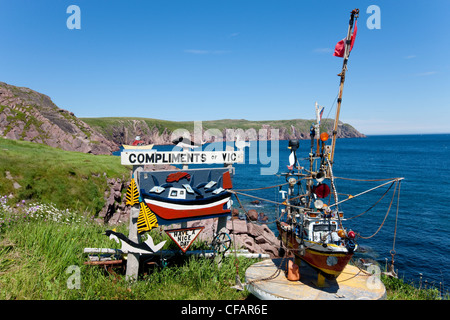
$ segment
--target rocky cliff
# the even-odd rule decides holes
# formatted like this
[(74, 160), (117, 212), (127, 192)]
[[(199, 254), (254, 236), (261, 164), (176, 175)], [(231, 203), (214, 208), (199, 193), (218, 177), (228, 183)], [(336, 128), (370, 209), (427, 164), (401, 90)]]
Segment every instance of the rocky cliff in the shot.
[[(229, 234), (232, 241), (238, 249), (242, 248), (247, 250), (251, 253), (259, 253), (268, 254), (271, 258), (275, 258), (279, 257), (280, 240), (277, 237), (270, 229), (267, 224), (259, 222), (249, 219), (242, 220), (233, 215), (230, 220), (227, 220), (225, 232)], [(207, 243), (211, 243), (214, 237), (214, 233), (217, 229), (217, 218), (212, 219), (190, 221), (187, 223), (187, 227), (195, 227), (202, 226), (204, 227), (203, 231), (199, 234), (198, 240), (203, 241)], [(236, 248), (232, 245), (230, 249), (233, 250)]]
[[(83, 118), (81, 119), (118, 145), (125, 144), (131, 144), (136, 136), (140, 136), (145, 143), (159, 145), (170, 144), (173, 139), (178, 137), (175, 130), (190, 131), (191, 140), (204, 142), (223, 141), (234, 141), (237, 135), (246, 140), (276, 140), (303, 139), (310, 139), (310, 127), (314, 120), (295, 119), (291, 120), (267, 121), (231, 120), (202, 121), (198, 127), (194, 130), (194, 122), (179, 122), (140, 118)], [(362, 138), (366, 136), (350, 125), (339, 122), (338, 138), (353, 138), (355, 137)], [(333, 123), (332, 119), (322, 119), (324, 124), (321, 129), (331, 134)]]
[(111, 141), (107, 139), (101, 134), (79, 119), (71, 112), (57, 107), (48, 96), (26, 88), (13, 86), (0, 81), (0, 135), (10, 139), (30, 141), (45, 144), (65, 150), (96, 154), (109, 154), (118, 147)]
[[(180, 136), (179, 132), (189, 132), (191, 139), (197, 142), (234, 141), (237, 135), (246, 140), (267, 140), (310, 139), (309, 130), (313, 120), (294, 119), (290, 120), (264, 121), (252, 121), (240, 119), (230, 119), (211, 121), (195, 122), (189, 121), (179, 122), (145, 118), (78, 118), (71, 112), (57, 107), (48, 96), (27, 88), (15, 86), (0, 82), (0, 135), (10, 139), (23, 140), (41, 143), (60, 148), (64, 150), (96, 154), (110, 154), (124, 144), (131, 144), (138, 134), (145, 143), (159, 145), (170, 144), (173, 139)], [(365, 137), (351, 125), (340, 123), (337, 138), (360, 137)], [(333, 121), (328, 119), (322, 119), (322, 130), (331, 133)]]

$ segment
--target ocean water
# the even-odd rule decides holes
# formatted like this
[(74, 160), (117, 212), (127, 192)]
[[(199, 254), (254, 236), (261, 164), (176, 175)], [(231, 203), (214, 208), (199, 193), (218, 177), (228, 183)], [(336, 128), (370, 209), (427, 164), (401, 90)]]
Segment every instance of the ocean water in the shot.
[[(400, 185), (400, 196), (395, 243), (395, 267), (399, 276), (409, 282), (419, 283), (421, 276), (423, 281), (447, 291), (450, 284), (450, 276), (447, 270), (450, 263), (450, 208), (450, 134), (428, 135), (402, 135), (370, 136), (363, 138), (338, 139), (336, 145), (335, 163), (333, 167), (334, 175), (339, 178), (366, 179), (383, 179), (401, 177), (405, 178)], [(369, 239), (358, 238), (357, 242), (366, 251), (362, 256), (374, 259), (384, 268), (386, 262), (391, 262), (396, 220), (398, 188), (393, 200), (394, 185), (373, 208), (361, 216), (344, 222), (344, 226), (365, 237), (377, 234)], [(246, 159), (244, 164), (235, 164), (234, 188), (238, 190), (260, 188), (277, 185), (286, 182), (278, 173), (286, 172), (290, 150), (287, 149), (288, 141), (251, 143), (250, 148), (246, 149)], [(372, 192), (342, 203), (340, 207), (347, 219), (362, 213), (374, 205), (388, 189), (389, 184)], [(335, 179), (340, 201), (346, 199), (348, 194), (355, 195), (370, 188), (377, 186), (384, 182), (363, 182), (340, 179)], [(238, 196), (246, 209), (255, 209), (266, 214), (269, 219), (269, 227), (277, 234), (275, 223), (277, 206), (264, 201), (257, 205), (250, 203), (256, 198)], [(244, 192), (253, 196), (277, 202), (282, 200), (278, 188), (271, 188)], [(307, 166), (307, 162), (300, 159), (308, 156), (311, 141), (301, 140), (297, 154), (301, 165)], [(160, 151), (172, 150), (173, 146), (154, 146)], [(391, 200), (392, 205), (388, 215), (385, 219)], [(238, 208), (238, 202), (234, 198), (234, 206)], [(385, 218), (382, 228), (377, 231)]]

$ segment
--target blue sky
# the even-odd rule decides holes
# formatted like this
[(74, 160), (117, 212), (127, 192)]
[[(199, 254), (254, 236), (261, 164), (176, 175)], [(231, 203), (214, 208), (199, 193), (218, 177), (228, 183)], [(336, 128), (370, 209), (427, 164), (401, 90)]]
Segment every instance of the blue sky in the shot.
[[(332, 55), (336, 43), (346, 35), (350, 10), (360, 8), (356, 42), (350, 57), (342, 104), (341, 120), (349, 123), (365, 134), (418, 133), (450, 133), (450, 2), (446, 0), (420, 1), (351, 1), (179, 0), (120, 0), (1, 0), (0, 5), (0, 81), (45, 93), (61, 108), (73, 111), (77, 117), (135, 116), (179, 121), (186, 120), (242, 119), (255, 120), (314, 118), (314, 102), (325, 106), (325, 115), (334, 116), (335, 108), (329, 113), (337, 96), (342, 59)], [(81, 30), (69, 30), (65, 23), (70, 15), (66, 11), (69, 5), (77, 5), (81, 10)], [(365, 12), (370, 5), (377, 5), (381, 11), (381, 29), (370, 30), (365, 23), (372, 14)]]

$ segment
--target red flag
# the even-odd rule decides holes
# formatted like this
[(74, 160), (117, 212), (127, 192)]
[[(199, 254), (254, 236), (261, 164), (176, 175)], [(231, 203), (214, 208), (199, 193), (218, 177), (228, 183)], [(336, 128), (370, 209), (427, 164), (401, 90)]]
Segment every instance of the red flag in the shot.
[[(335, 47), (335, 52), (334, 50), (333, 56), (342, 57), (344, 56), (345, 50), (345, 43), (346, 39), (344, 37), (344, 39), (338, 42)], [(355, 40), (357, 31), (357, 20), (355, 20), (355, 25), (351, 38), (351, 40), (349, 52), (352, 50)]]
[(333, 55), (333, 56), (342, 57), (344, 56), (345, 48), (345, 39), (343, 39), (336, 44), (335, 49)]

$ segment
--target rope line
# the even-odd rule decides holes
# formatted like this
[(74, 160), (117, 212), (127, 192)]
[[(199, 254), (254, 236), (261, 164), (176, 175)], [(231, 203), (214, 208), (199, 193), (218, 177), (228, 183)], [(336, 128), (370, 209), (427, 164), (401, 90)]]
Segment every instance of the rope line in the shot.
[(236, 190), (239, 191), (255, 191), (267, 189), (280, 187), (284, 186), (288, 184), (288, 182), (282, 184), (271, 186), (258, 188), (246, 189), (234, 189), (236, 192)]
[(397, 204), (396, 213), (395, 224), (393, 242), (393, 247), (391, 251), (390, 251), (392, 259), (391, 262), (391, 268), (393, 271), (394, 267), (394, 258), (396, 251), (395, 252), (395, 247), (397, 228), (398, 216), (399, 210), (400, 192), (401, 181), (399, 181), (397, 199)]
[[(284, 205), (293, 208), (301, 209), (303, 207), (290, 204), (281, 202), (274, 201), (256, 196), (244, 193), (244, 192), (233, 190), (227, 189), (226, 191), (230, 193), (235, 194), (235, 196), (238, 194), (259, 200), (278, 205)], [(349, 200), (350, 200), (367, 193), (391, 183), (397, 182), (403, 179), (404, 178), (396, 178), (394, 179), (389, 179), (389, 181), (376, 187), (372, 188), (343, 200), (339, 201), (336, 203), (329, 205), (329, 207), (337, 206), (337, 205)], [(245, 208), (243, 206), (241, 202), (240, 204), (241, 208), (246, 212)], [(273, 186), (276, 187), (281, 185), (276, 185), (278, 186)], [(382, 181), (386, 181), (384, 180), (379, 180)], [(238, 202), (240, 202), (239, 199)], [(374, 181), (376, 180), (371, 180)]]
[(403, 179), (404, 178), (394, 178), (396, 179), (391, 179), (387, 182), (385, 183), (375, 187), (362, 192), (358, 194), (348, 198), (340, 201), (336, 203), (329, 206), (329, 207), (336, 206), (339, 204), (340, 204), (349, 200), (357, 197), (372, 191), (388, 184), (391, 182), (397, 182)]
[(361, 236), (358, 232), (358, 236), (363, 239), (369, 239), (376, 235), (381, 229), (385, 222), (388, 216), (392, 206), (393, 200), (394, 200), (398, 185), (400, 185), (399, 184), (398, 180), (395, 186), (394, 190), (389, 206), (386, 214), (381, 224), (375, 233), (370, 236), (367, 237)]
[(393, 181), (386, 191), (384, 193), (371, 207), (360, 214), (357, 215), (352, 217), (347, 218), (345, 219), (350, 220), (361, 216), (369, 211), (377, 205), (387, 194), (392, 187), (394, 185), (395, 181)]
[(368, 182), (373, 182), (386, 181), (390, 181), (398, 179), (404, 179), (402, 178), (394, 178), (376, 179), (363, 179), (351, 178), (337, 177), (333, 177), (336, 179), (347, 180), (351, 181)]

